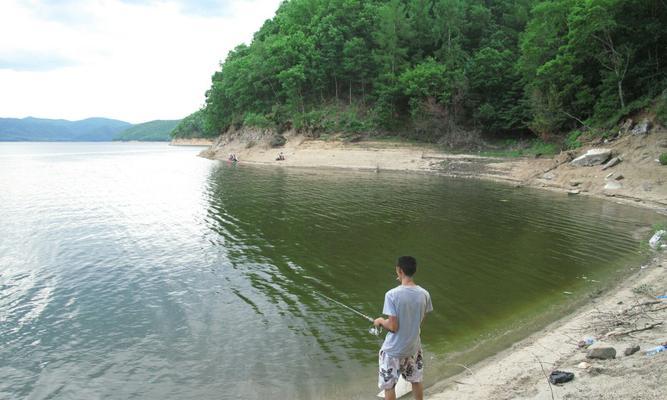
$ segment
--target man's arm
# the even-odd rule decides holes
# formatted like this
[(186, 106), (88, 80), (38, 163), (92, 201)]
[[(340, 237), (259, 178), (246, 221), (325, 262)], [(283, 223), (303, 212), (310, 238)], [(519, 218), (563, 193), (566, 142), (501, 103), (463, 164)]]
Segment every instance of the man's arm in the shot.
[(386, 319), (381, 317), (374, 320), (374, 325), (377, 326), (381, 326), (386, 330), (391, 331), (389, 332), (395, 333), (397, 332), (399, 328), (398, 323), (398, 319), (394, 316), (388, 316), (390, 317)]

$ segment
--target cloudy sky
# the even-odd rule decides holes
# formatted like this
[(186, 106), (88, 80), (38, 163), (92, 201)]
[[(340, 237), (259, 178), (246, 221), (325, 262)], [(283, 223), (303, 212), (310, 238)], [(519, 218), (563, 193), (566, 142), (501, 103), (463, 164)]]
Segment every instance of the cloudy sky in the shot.
[(196, 110), (204, 103), (204, 93), (210, 85), (210, 78), (230, 49), (242, 42), (249, 42), (253, 34), (267, 18), (271, 18), (281, 1), (274, 0), (0, 0), (0, 117), (24, 117), (61, 118), (73, 120), (99, 116), (120, 119), (134, 123), (157, 119), (179, 119)]

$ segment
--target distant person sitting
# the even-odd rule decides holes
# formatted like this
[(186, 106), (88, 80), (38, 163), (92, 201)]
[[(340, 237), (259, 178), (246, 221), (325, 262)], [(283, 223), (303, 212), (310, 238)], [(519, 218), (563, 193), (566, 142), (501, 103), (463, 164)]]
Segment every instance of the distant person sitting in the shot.
[(228, 161), (233, 162), (238, 162), (238, 158), (237, 157), (234, 153), (230, 153), (228, 159)]
[(284, 161), (285, 159), (285, 158), (282, 152), (281, 151), (276, 159), (276, 161)]

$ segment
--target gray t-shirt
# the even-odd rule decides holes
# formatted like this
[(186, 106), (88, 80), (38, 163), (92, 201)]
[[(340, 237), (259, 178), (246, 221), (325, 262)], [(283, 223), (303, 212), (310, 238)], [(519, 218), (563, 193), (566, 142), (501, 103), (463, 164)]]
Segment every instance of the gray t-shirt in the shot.
[(385, 295), (383, 314), (389, 316), (395, 316), (398, 320), (398, 329), (396, 333), (388, 332), (383, 343), (381, 350), (392, 357), (401, 358), (407, 357), (415, 355), (420, 348), (421, 344), (420, 339), (420, 326), (425, 313), (433, 311), (430, 293), (419, 286), (405, 286), (401, 285), (390, 290)]

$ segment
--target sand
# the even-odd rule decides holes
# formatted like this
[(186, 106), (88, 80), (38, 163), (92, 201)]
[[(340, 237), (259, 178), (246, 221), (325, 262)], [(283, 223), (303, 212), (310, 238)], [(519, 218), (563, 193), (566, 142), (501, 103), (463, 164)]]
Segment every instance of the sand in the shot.
[[(667, 399), (667, 389), (664, 384), (667, 373), (667, 351), (650, 357), (643, 354), (645, 350), (667, 341), (667, 300), (657, 300), (655, 296), (667, 294), (667, 257), (661, 253), (655, 253), (651, 262), (639, 267), (617, 286), (601, 296), (592, 299), (581, 309), (480, 363), (463, 368), (460, 374), (443, 380), (427, 389), (426, 398), (433, 400), (459, 399)], [(661, 166), (657, 161), (659, 154), (667, 151), (667, 129), (656, 127), (650, 134), (638, 136), (626, 134), (611, 142), (591, 144), (574, 152), (566, 152), (550, 158), (527, 158), (511, 159), (447, 153), (436, 147), (392, 142), (372, 141), (350, 143), (309, 139), (299, 135), (288, 133), (286, 146), (277, 149), (269, 147), (270, 133), (258, 131), (239, 132), (220, 138), (200, 155), (208, 158), (225, 160), (231, 152), (243, 163), (306, 168), (348, 168), (381, 171), (389, 170), (439, 174), (504, 182), (517, 186), (527, 186), (559, 191), (566, 195), (588, 195), (653, 209), (667, 216), (667, 166)], [(624, 161), (604, 172), (601, 167), (575, 167), (568, 164), (571, 159), (593, 147), (609, 149)], [(586, 350), (578, 347), (576, 342), (588, 337), (595, 338), (594, 346), (613, 346), (618, 354), (614, 360), (586, 360)], [(545, 376), (556, 369), (574, 372), (575, 380), (561, 385), (550, 385)], [(624, 348), (639, 344), (642, 350), (630, 356), (623, 356)], [(640, 332), (624, 333), (656, 323), (662, 324)], [(281, 151), (285, 157), (285, 161), (275, 161)], [(591, 365), (586, 368), (577, 367), (584, 360)], [(609, 189), (609, 181), (615, 182), (614, 189)]]
[(177, 139), (173, 139), (169, 142), (171, 146), (210, 146), (214, 144), (214, 140), (210, 139), (196, 138), (179, 138)]

